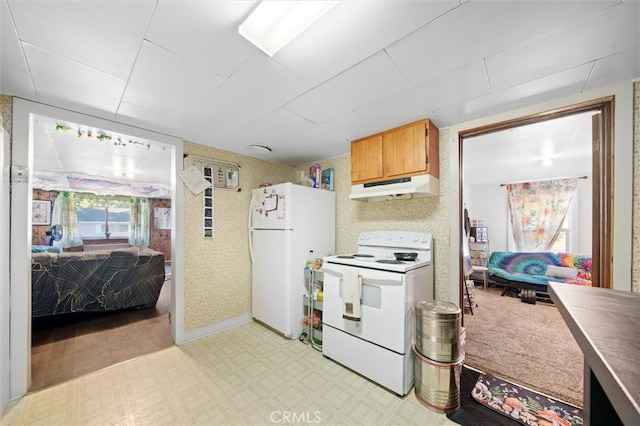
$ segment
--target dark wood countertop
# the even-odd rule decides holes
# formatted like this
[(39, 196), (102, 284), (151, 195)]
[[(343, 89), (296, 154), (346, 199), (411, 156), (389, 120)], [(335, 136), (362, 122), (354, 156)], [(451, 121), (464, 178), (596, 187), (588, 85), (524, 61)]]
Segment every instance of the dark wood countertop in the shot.
[(596, 377), (621, 420), (626, 424), (638, 424), (640, 414), (640, 293), (563, 284), (549, 284), (549, 292), (551, 297), (584, 354), (586, 363)]

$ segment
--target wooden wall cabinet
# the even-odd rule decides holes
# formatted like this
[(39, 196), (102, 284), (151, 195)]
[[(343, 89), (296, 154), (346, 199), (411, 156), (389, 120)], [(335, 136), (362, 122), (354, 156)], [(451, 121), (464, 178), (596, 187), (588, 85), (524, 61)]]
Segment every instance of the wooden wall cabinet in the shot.
[(427, 174), (439, 178), (439, 162), (438, 149), (439, 133), (437, 128), (429, 119), (419, 121), (364, 138), (353, 141), (351, 145), (351, 162), (352, 184), (358, 184), (382, 181)]
[(351, 169), (352, 181), (357, 182), (368, 181), (372, 179), (379, 179), (383, 177), (383, 140), (382, 135), (376, 135), (371, 137), (353, 141), (351, 145), (351, 161), (352, 165)]

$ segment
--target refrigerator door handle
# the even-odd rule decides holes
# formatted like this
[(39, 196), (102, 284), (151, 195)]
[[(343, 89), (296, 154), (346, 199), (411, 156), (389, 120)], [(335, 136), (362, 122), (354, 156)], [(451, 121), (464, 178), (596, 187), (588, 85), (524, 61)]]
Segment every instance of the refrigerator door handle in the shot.
[(254, 261), (252, 246), (252, 236), (253, 230), (250, 229), (249, 232), (249, 248), (250, 260), (252, 264)]
[(248, 226), (249, 250), (251, 264), (254, 260), (253, 256), (252, 243), (252, 219), (253, 201), (253, 197), (249, 203)]

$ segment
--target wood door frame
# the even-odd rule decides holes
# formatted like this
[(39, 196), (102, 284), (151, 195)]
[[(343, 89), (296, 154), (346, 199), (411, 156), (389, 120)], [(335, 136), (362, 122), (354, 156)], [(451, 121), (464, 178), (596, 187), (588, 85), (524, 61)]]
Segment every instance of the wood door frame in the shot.
[[(615, 101), (615, 95), (597, 99), (530, 115), (465, 130), (458, 133), (458, 141), (459, 211), (463, 212), (463, 142), (465, 138), (483, 135), (526, 125), (564, 117), (590, 111), (599, 112), (601, 116), (601, 125), (597, 135), (591, 135), (594, 142), (593, 149), (592, 169), (593, 175), (592, 216), (592, 257), (593, 261), (592, 278), (593, 286), (608, 288), (612, 288), (613, 266), (613, 156), (614, 149), (613, 124)], [(459, 271), (459, 306), (463, 306), (464, 284), (465, 277), (461, 261)], [(460, 242), (462, 240), (463, 218), (460, 216), (457, 234)], [(461, 247), (459, 255), (462, 260), (463, 256)]]

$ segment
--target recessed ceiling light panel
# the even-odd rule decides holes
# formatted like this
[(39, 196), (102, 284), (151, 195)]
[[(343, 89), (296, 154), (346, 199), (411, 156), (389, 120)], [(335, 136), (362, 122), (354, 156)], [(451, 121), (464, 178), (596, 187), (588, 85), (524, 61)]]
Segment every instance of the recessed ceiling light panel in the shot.
[(270, 56), (272, 56), (312, 24), (319, 19), (338, 3), (338, 1), (263, 1), (239, 27), (239, 33), (248, 40)]

